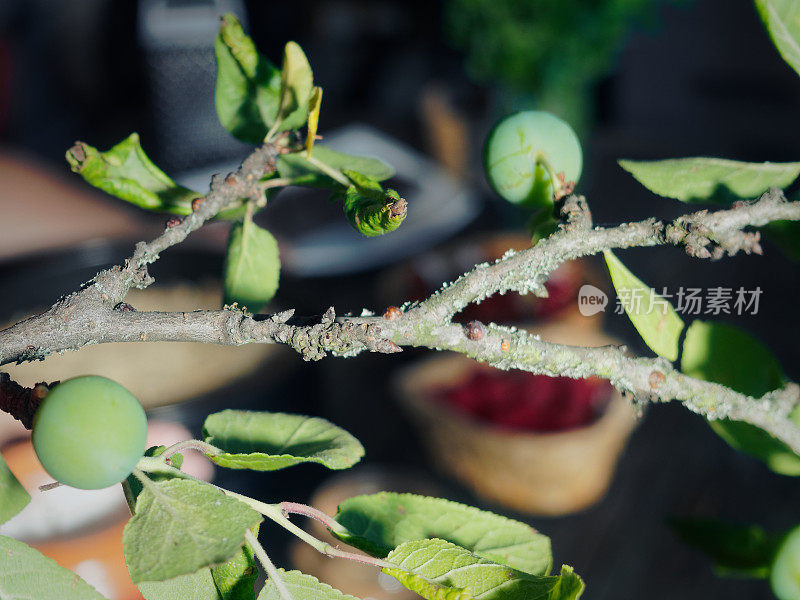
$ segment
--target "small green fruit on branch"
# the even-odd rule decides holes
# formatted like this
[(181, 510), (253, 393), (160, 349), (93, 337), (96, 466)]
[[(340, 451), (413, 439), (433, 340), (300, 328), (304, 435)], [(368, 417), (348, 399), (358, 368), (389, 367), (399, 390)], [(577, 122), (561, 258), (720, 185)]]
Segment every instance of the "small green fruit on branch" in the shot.
[(582, 169), (582, 150), (576, 134), (566, 122), (552, 114), (541, 111), (523, 111), (511, 115), (498, 123), (487, 137), (483, 154), (485, 171), (488, 181), (499, 195), (510, 202), (532, 208), (552, 207), (554, 200), (571, 193), (580, 177)]
[(33, 425), (32, 441), (35, 452), (45, 470), (58, 482), (81, 489), (101, 489), (123, 481), (132, 471), (144, 454), (147, 429), (145, 413), (137, 399), (121, 385), (107, 378), (98, 376), (81, 376), (64, 381), (53, 387), (44, 399), (36, 412)]

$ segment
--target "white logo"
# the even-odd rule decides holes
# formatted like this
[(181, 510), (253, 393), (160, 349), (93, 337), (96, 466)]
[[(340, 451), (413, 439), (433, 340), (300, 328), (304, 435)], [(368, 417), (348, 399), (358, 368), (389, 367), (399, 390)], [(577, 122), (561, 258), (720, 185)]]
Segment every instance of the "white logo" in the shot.
[(601, 290), (594, 286), (589, 284), (585, 284), (580, 288), (578, 296), (578, 306), (580, 313), (584, 316), (592, 316), (599, 312), (604, 311), (608, 303), (608, 296)]

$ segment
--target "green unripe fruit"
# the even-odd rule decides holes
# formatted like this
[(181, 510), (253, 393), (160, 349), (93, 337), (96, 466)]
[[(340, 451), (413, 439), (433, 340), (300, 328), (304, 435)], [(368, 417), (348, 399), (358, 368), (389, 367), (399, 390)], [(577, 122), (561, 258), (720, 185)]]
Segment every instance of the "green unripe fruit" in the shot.
[(800, 526), (793, 529), (784, 540), (777, 553), (772, 567), (770, 579), (772, 591), (779, 600), (800, 600)]
[(551, 174), (544, 161), (549, 165), (554, 175), (564, 172), (566, 182), (578, 182), (582, 169), (582, 153), (580, 143), (575, 133), (567, 123), (550, 113), (539, 111), (523, 111), (509, 116), (498, 123), (489, 134), (484, 149), (483, 158), (487, 179), (500, 196), (513, 203), (533, 207), (543, 207), (552, 204), (554, 196)]
[(79, 489), (98, 489), (107, 487), (126, 479), (144, 453), (147, 430), (146, 416), (137, 399), (124, 387), (108, 378), (97, 376), (80, 376), (60, 383), (52, 389), (44, 399), (35, 416), (32, 437), (33, 446), (39, 460), (47, 472), (59, 482)]

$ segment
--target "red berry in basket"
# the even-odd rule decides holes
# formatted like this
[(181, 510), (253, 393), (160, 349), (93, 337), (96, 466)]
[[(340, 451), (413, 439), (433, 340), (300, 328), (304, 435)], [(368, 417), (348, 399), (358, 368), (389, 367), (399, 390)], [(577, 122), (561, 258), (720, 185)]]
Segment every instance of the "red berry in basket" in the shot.
[(594, 378), (588, 379), (557, 378), (516, 371), (507, 372), (482, 368), (478, 368), (461, 385), (440, 391), (439, 398), (454, 410), (488, 424), (515, 430), (547, 432), (568, 430), (584, 426), (592, 422), (602, 413), (610, 397), (611, 387), (606, 381)]

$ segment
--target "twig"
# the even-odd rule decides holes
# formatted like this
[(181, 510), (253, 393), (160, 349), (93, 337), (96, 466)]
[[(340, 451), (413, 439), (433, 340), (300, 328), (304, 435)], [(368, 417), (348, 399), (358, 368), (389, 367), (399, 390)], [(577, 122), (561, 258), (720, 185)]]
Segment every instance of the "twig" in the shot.
[(524, 332), (491, 324), (480, 339), (468, 338), (462, 326), (451, 323), (452, 316), (473, 302), (510, 291), (543, 293), (545, 280), (563, 262), (609, 249), (664, 245), (683, 246), (690, 255), (702, 258), (718, 258), (741, 251), (761, 253), (757, 233), (746, 230), (777, 220), (800, 221), (800, 202), (790, 202), (775, 188), (753, 202), (740, 202), (728, 210), (693, 212), (668, 223), (652, 219), (607, 228), (593, 227), (585, 200), (577, 195), (565, 198), (563, 210), (565, 221), (556, 233), (531, 248), (518, 253), (510, 252), (494, 263), (478, 266), (424, 301), (385, 317), (335, 317), (332, 307), (323, 317), (312, 321), (295, 318), (290, 310), (269, 317), (248, 315), (236, 310), (166, 313), (113, 310), (131, 287), (149, 285), (146, 265), (156, 260), (160, 252), (180, 241), (231, 202), (261, 194), (260, 176), (274, 169), (275, 148), (266, 144), (247, 159), (236, 173), (213, 179), (210, 192), (197, 211), (150, 243), (140, 243), (126, 265), (101, 272), (87, 287), (56, 303), (49, 311), (0, 331), (0, 365), (15, 361), (42, 359), (49, 353), (77, 349), (88, 344), (128, 341), (193, 341), (231, 345), (251, 343), (279, 343), (291, 346), (307, 360), (317, 360), (329, 354), (348, 357), (363, 351), (390, 353), (412, 346), (453, 350), (502, 369), (515, 368), (548, 375), (576, 377), (599, 376), (642, 401), (681, 401), (690, 409), (709, 418), (730, 418), (759, 426), (800, 454), (800, 428), (787, 416), (800, 402), (800, 393), (794, 384), (756, 399), (717, 384), (685, 376), (664, 359), (631, 358), (620, 348), (580, 348), (544, 342)]
[(213, 456), (218, 454), (222, 451), (218, 448), (201, 440), (187, 440), (176, 443), (166, 448), (160, 457), (166, 460), (175, 454), (183, 452), (185, 450), (190, 449), (195, 450), (209, 456)]
[(292, 514), (296, 514), (308, 517), (317, 521), (327, 528), (330, 532), (339, 533), (346, 532), (346, 529), (334, 519), (325, 513), (311, 506), (299, 503), (285, 501), (278, 504), (284, 515)]
[[(132, 287), (145, 288), (153, 281), (147, 271), (147, 266), (157, 260), (161, 252), (185, 240), (187, 236), (225, 208), (243, 198), (248, 199), (258, 198), (263, 192), (261, 178), (275, 170), (276, 148), (270, 144), (265, 144), (254, 151), (237, 170), (224, 177), (215, 175), (211, 183), (210, 190), (194, 212), (174, 226), (168, 226), (163, 233), (151, 241), (138, 243), (131, 257), (122, 265), (101, 271), (80, 290), (58, 300), (48, 311), (30, 318), (0, 332), (0, 365), (15, 361), (42, 360), (49, 354), (75, 348), (75, 344), (66, 341), (81, 337), (81, 332), (98, 332), (98, 325), (107, 321)], [(118, 310), (122, 314), (133, 314)]]
[(262, 546), (249, 528), (245, 533), (245, 541), (249, 544), (257, 558), (264, 568), (269, 578), (275, 585), (282, 600), (294, 600), (281, 576), (279, 571), (271, 560)]
[(42, 382), (37, 384), (32, 388), (26, 388), (11, 380), (7, 373), (0, 373), (0, 410), (8, 413), (18, 420), (28, 429), (32, 429), (33, 418), (41, 402), (56, 382), (49, 384)]
[(381, 559), (343, 550), (319, 539), (310, 534), (290, 521), (283, 512), (282, 503), (276, 504), (267, 504), (231, 491), (225, 490), (226, 494), (238, 499), (284, 528), (326, 556), (346, 559), (381, 568), (396, 568), (395, 564)]

